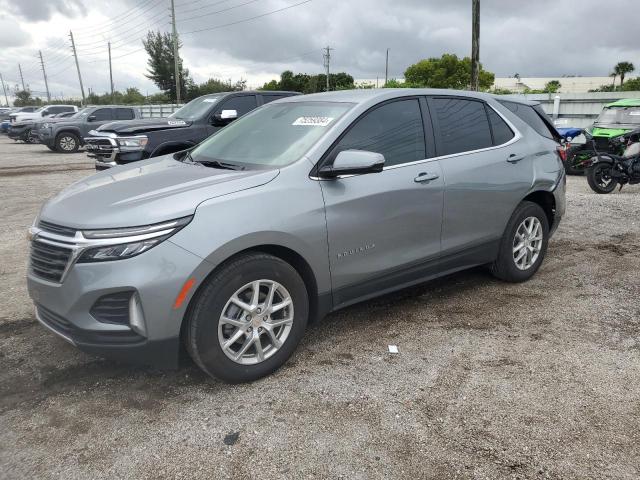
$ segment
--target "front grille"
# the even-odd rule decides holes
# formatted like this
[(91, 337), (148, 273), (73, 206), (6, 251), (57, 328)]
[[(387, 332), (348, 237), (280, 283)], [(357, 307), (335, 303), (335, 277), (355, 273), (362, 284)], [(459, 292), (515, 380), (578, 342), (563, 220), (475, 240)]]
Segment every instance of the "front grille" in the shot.
[(38, 223), (38, 227), (43, 230), (52, 233), (60, 235), (74, 237), (76, 233), (75, 229), (58, 225), (48, 222), (40, 220)]
[(98, 138), (87, 137), (85, 140), (85, 147), (87, 151), (89, 157), (94, 158), (100, 160), (111, 160), (114, 155), (114, 151), (115, 147), (112, 144), (110, 140), (102, 138)]
[(124, 291), (105, 295), (99, 298), (90, 309), (90, 314), (97, 320), (104, 323), (108, 323), (125, 325), (129, 325), (129, 304), (133, 291)]
[(35, 238), (31, 244), (31, 249), (30, 262), (31, 268), (34, 274), (44, 279), (55, 282), (60, 282), (71, 257), (72, 249), (52, 245), (42, 242)]

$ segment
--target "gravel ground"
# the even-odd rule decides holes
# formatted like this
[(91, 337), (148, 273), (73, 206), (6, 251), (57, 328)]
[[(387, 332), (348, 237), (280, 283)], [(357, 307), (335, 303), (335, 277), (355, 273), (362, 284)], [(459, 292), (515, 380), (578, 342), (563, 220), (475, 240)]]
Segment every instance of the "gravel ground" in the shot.
[[(640, 468), (640, 187), (629, 187), (607, 197), (591, 193), (583, 177), (568, 178), (568, 212), (550, 246), (545, 263), (534, 279), (519, 286), (501, 283), (479, 268), (342, 310), (310, 329), (295, 355), (278, 373), (252, 384), (230, 386), (207, 378), (191, 364), (171, 373), (120, 365), (81, 353), (36, 324), (24, 282), (28, 247), (25, 233), (42, 201), (70, 183), (93, 172), (84, 154), (56, 155), (41, 146), (16, 144), (0, 136), (0, 324), (0, 478), (8, 478), (332, 478), (487, 478), (585, 478), (638, 479)], [(387, 354), (387, 344), (399, 345), (399, 355)]]

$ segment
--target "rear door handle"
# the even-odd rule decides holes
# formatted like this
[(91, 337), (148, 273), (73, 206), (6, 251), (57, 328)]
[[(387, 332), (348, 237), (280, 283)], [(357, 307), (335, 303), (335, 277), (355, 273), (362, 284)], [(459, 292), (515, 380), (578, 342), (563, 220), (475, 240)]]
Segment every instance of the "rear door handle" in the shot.
[(438, 179), (439, 175), (434, 173), (422, 172), (418, 175), (418, 176), (414, 178), (414, 182), (419, 183), (427, 182), (433, 180)]
[(508, 156), (507, 162), (514, 164), (524, 159), (524, 156), (517, 156), (516, 154), (512, 154)]

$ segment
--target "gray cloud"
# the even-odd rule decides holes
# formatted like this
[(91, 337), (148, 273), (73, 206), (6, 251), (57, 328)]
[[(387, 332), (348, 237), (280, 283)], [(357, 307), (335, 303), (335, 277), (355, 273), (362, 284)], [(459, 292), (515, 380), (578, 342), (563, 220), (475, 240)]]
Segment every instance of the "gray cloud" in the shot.
[[(449, 52), (464, 56), (470, 53), (471, 0), (317, 0), (282, 12), (226, 27), (210, 28), (239, 21), (294, 4), (301, 0), (260, 0), (240, 6), (248, 0), (234, 0), (205, 2), (177, 0), (178, 27), (184, 46), (181, 53), (187, 65), (200, 81), (208, 76), (237, 77), (241, 70), (252, 84), (259, 83), (251, 79), (276, 76), (285, 69), (313, 73), (322, 72), (321, 47), (332, 46), (332, 70), (348, 71), (356, 78), (384, 77), (385, 50), (390, 47), (390, 76), (401, 77), (407, 66), (421, 59)], [(635, 3), (631, 0), (609, 0), (605, 9), (600, 1), (539, 0), (535, 2), (507, 0), (482, 0), (481, 25), (481, 60), (486, 68), (502, 77), (519, 72), (522, 76), (607, 75), (615, 63), (622, 60), (634, 62), (640, 69), (640, 47), (634, 34), (637, 22), (633, 14)], [(41, 48), (59, 72), (55, 79), (58, 88), (78, 92), (74, 67), (68, 56), (65, 36), (67, 28), (73, 28), (79, 42), (83, 71), (95, 90), (104, 91), (109, 87), (104, 63), (87, 63), (105, 58), (106, 39), (112, 39), (116, 56), (142, 47), (140, 40), (148, 28), (169, 30), (166, 0), (98, 2), (94, 0), (0, 1), (26, 32), (44, 28), (51, 32), (52, 42), (30, 48)], [(115, 63), (115, 74), (122, 88), (125, 81), (149, 91), (154, 89), (143, 76), (146, 68), (144, 54), (136, 54)], [(34, 52), (17, 47), (28, 40), (23, 37), (8, 51), (0, 51), (0, 70), (13, 69), (18, 61), (33, 64)], [(56, 12), (69, 17), (69, 24), (37, 23), (50, 18)], [(111, 23), (94, 25), (97, 13), (116, 20)], [(237, 8), (211, 15), (207, 14), (233, 6)], [(209, 29), (193, 34), (187, 32)]]
[(87, 11), (83, 0), (28, 0), (10, 1), (3, 2), (3, 7), (20, 18), (30, 22), (37, 21), (46, 21), (50, 19), (54, 13), (59, 13), (64, 15), (73, 17), (85, 15)]

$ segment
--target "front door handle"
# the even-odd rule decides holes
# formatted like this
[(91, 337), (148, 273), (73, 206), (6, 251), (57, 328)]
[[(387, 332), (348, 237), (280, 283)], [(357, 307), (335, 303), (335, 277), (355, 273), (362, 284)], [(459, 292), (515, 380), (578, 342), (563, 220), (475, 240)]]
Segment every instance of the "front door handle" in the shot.
[(418, 175), (418, 176), (414, 178), (414, 182), (419, 183), (427, 182), (433, 180), (438, 179), (439, 175), (434, 173), (422, 172)]
[(508, 156), (507, 162), (514, 164), (524, 159), (524, 156), (517, 156), (516, 154), (512, 154)]

